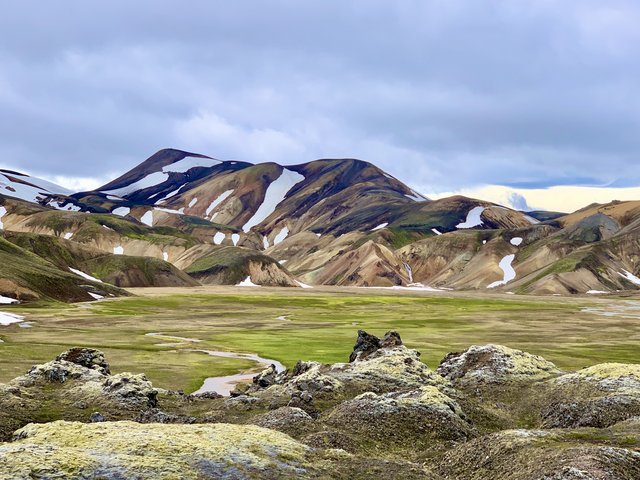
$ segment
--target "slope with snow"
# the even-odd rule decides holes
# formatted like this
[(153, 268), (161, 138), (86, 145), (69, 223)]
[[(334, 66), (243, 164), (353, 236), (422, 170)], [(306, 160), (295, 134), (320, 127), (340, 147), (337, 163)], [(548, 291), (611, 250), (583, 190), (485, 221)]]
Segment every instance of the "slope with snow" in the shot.
[(75, 274), (89, 280), (101, 283), (103, 283), (102, 280), (98, 279), (79, 270), (69, 267), (69, 270)]
[(16, 172), (5, 170), (0, 170), (0, 193), (9, 196), (32, 202), (37, 202), (52, 194), (59, 194), (66, 195), (72, 193), (64, 188), (48, 181)]
[(126, 207), (116, 207), (111, 213), (116, 215), (124, 217), (130, 213), (130, 208)]
[(288, 192), (297, 184), (304, 180), (304, 176), (287, 168), (283, 168), (281, 175), (268, 186), (264, 199), (262, 203), (255, 213), (243, 227), (243, 232), (248, 232), (253, 227), (259, 224), (269, 217), (274, 212), (276, 208), (285, 198)]
[(193, 168), (200, 167), (209, 168), (218, 164), (223, 163), (219, 160), (205, 157), (196, 157), (188, 156), (162, 168), (162, 172), (167, 173), (171, 172), (184, 173)]
[(4, 225), (2, 221), (3, 216), (7, 213), (6, 207), (0, 206), (0, 229), (4, 229)]
[(158, 172), (154, 172), (144, 177), (137, 181), (123, 187), (116, 189), (104, 191), (102, 192), (111, 195), (124, 196), (129, 195), (137, 191), (156, 186), (166, 181), (169, 177), (168, 173)]
[(475, 227), (483, 224), (481, 217), (482, 212), (485, 210), (485, 207), (478, 206), (471, 209), (468, 213), (465, 222), (459, 223), (455, 228), (462, 229), (466, 229)]
[(289, 232), (289, 231), (288, 227), (283, 227), (280, 231), (276, 236), (274, 239), (274, 245), (276, 245), (280, 243), (288, 236)]
[(626, 270), (623, 270), (624, 273), (622, 273), (618, 272), (618, 274), (628, 280), (632, 283), (636, 285), (640, 286), (640, 278), (639, 278), (630, 272)]
[(206, 216), (208, 216), (213, 212), (215, 208), (230, 196), (233, 192), (233, 190), (227, 190), (221, 194), (215, 199), (214, 199), (206, 210)]
[(140, 221), (145, 224), (151, 227), (153, 226), (153, 211), (149, 210), (141, 217)]
[(225, 234), (221, 232), (217, 232), (213, 237), (213, 241), (215, 245), (219, 245), (223, 242), (226, 237), (226, 235)]
[(494, 282), (488, 285), (487, 288), (495, 288), (504, 285), (516, 277), (516, 273), (511, 264), (515, 258), (515, 254), (509, 254), (502, 258), (499, 263), (499, 267), (503, 270), (504, 275), (503, 280)]

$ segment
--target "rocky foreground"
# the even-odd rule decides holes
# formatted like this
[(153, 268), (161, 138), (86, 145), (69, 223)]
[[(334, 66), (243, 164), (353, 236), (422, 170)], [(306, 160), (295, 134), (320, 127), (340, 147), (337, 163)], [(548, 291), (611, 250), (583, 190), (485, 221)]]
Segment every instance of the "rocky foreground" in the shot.
[(640, 364), (601, 364), (566, 374), (544, 358), (498, 345), (473, 346), (463, 352), (449, 354), (434, 371), (420, 361), (420, 353), (404, 346), (397, 332), (390, 332), (380, 339), (361, 331), (348, 363), (325, 365), (315, 362), (298, 362), (294, 368), (278, 375), (273, 367), (256, 376), (252, 385), (240, 385), (229, 398), (213, 394), (191, 395), (154, 388), (142, 374), (112, 373), (101, 351), (75, 348), (0, 387), (0, 443), (0, 478), (58, 479), (213, 478), (235, 479), (342, 478), (565, 480), (640, 480)]

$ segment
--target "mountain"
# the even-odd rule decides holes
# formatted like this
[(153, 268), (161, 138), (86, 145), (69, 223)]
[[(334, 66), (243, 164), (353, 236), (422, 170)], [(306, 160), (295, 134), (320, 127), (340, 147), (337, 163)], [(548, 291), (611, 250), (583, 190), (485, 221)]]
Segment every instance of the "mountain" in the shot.
[[(295, 165), (225, 161), (200, 154), (172, 149), (161, 150), (131, 170), (94, 191), (70, 193), (32, 179), (38, 194), (21, 200), (0, 194), (0, 220), (7, 231), (57, 237), (108, 256), (101, 260), (82, 260), (99, 278), (121, 286), (211, 284), (254, 284), (279, 286), (326, 285), (492, 290), (521, 293), (562, 294), (637, 289), (640, 285), (638, 230), (640, 223), (640, 202), (615, 202), (605, 205), (591, 205), (569, 215), (556, 212), (522, 212), (489, 202), (460, 196), (430, 200), (372, 164), (358, 159), (323, 159)], [(6, 178), (19, 179), (30, 178), (12, 171)], [(40, 249), (41, 258), (51, 259)]]

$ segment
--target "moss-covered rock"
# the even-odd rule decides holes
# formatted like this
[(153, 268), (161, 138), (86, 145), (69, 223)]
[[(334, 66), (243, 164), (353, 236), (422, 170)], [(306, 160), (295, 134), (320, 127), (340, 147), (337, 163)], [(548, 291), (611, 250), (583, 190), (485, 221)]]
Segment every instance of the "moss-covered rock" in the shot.
[(166, 479), (205, 478), (262, 478), (266, 479), (299, 478), (307, 476), (306, 459), (310, 449), (282, 433), (254, 426), (242, 426), (226, 424), (186, 425), (139, 424), (132, 422), (110, 422), (87, 424), (72, 422), (54, 422), (42, 425), (30, 424), (15, 433), (15, 442), (0, 445), (0, 478), (60, 478), (77, 479), (100, 478), (162, 478)]
[(612, 363), (605, 363), (586, 368), (574, 373), (561, 376), (548, 382), (547, 386), (549, 390), (548, 400), (541, 413), (544, 426), (552, 428), (584, 427), (589, 426), (603, 428), (640, 414), (640, 365)]
[(541, 379), (560, 374), (556, 366), (542, 357), (504, 346), (490, 344), (481, 346), (475, 345), (462, 352), (448, 354), (441, 362), (437, 372), (448, 379), (462, 383), (502, 383), (512, 381)]
[(598, 445), (582, 444), (567, 436), (543, 430), (508, 430), (485, 436), (454, 448), (439, 459), (436, 470), (444, 478), (474, 480), (629, 480), (640, 478), (640, 453), (623, 448)]

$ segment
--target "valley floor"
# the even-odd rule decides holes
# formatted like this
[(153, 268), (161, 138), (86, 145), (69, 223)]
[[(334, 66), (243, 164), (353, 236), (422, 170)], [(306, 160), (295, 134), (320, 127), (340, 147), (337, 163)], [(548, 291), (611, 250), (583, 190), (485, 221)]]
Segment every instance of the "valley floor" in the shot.
[(543, 356), (564, 370), (574, 370), (601, 362), (640, 363), (640, 295), (596, 297), (544, 297), (452, 292), (429, 292), (368, 288), (342, 288), (322, 287), (310, 289), (216, 287), (131, 289), (136, 296), (90, 303), (2, 307), (3, 311), (24, 315), (30, 327), (18, 324), (0, 327), (0, 384), (28, 371), (32, 365), (45, 362), (73, 346), (85, 346), (103, 350), (110, 360), (112, 371), (144, 372), (156, 387), (197, 391), (207, 377), (229, 375), (256, 366), (251, 360), (207, 355), (197, 350), (220, 350), (251, 353), (277, 360), (291, 368), (298, 359), (311, 359), (327, 363), (347, 361), (356, 332), (361, 329), (380, 335), (389, 330), (399, 330), (409, 347), (418, 349), (427, 365), (434, 369), (447, 353), (462, 350), (473, 344), (502, 344)]

